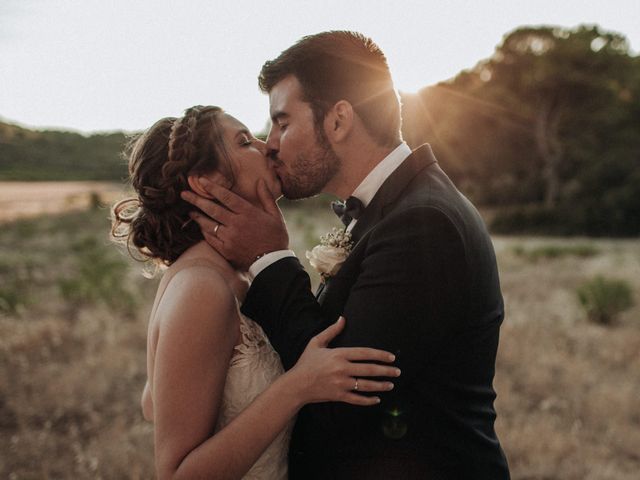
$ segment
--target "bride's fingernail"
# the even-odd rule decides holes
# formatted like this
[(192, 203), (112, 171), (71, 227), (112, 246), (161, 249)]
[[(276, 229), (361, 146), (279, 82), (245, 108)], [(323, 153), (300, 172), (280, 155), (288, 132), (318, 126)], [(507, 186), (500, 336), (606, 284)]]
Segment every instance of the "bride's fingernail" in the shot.
[(396, 376), (400, 376), (401, 374), (401, 370), (397, 368), (395, 371)]
[(395, 357), (396, 359), (395, 355), (391, 354), (390, 356), (389, 354), (389, 361), (393, 362), (394, 360), (395, 362)]
[(387, 391), (388, 390), (392, 390), (394, 388), (394, 384), (389, 382), (389, 383), (386, 384)]

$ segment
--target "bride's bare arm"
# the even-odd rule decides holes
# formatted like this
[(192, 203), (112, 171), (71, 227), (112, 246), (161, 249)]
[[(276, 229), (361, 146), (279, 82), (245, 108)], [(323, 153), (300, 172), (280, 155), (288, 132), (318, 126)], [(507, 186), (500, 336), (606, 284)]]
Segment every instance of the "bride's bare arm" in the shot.
[(217, 455), (203, 461), (200, 454), (201, 448), (212, 435), (220, 405), (229, 362), (238, 336), (235, 300), (226, 282), (210, 268), (196, 267), (180, 271), (171, 279), (157, 308), (157, 318), (159, 330), (154, 362), (152, 388), (156, 471), (159, 478), (197, 478), (205, 474), (212, 476), (221, 463)]
[(141, 406), (144, 419), (148, 421), (153, 421), (153, 410), (151, 394), (150, 386), (148, 380), (145, 385), (141, 399)]
[(154, 369), (153, 391), (156, 453), (156, 465), (159, 478), (199, 478), (240, 479), (304, 404), (325, 401), (342, 401), (358, 405), (374, 405), (378, 399), (353, 393), (354, 377), (359, 377), (359, 391), (387, 391), (392, 387), (391, 383), (360, 379), (369, 376), (396, 376), (400, 373), (393, 367), (359, 362), (363, 360), (385, 362), (393, 361), (389, 353), (365, 348), (329, 349), (326, 344), (343, 329), (343, 319), (313, 339), (294, 368), (280, 377), (227, 426), (213, 436), (229, 362), (237, 337), (237, 312), (234, 298), (225, 282), (208, 270), (198, 268), (176, 274), (172, 282), (172, 290), (165, 292), (163, 303), (159, 309), (162, 315)]

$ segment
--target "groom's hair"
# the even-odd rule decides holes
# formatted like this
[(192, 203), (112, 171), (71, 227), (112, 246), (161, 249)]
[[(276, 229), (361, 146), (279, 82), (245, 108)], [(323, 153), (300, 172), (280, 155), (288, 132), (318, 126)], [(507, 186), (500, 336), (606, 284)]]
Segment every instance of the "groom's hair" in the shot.
[(367, 131), (380, 146), (395, 147), (401, 140), (401, 123), (400, 102), (392, 80), (386, 58), (380, 48), (369, 38), (359, 33), (347, 31), (330, 31), (304, 37), (273, 60), (267, 61), (263, 66), (259, 76), (259, 86), (263, 92), (268, 93), (279, 82), (289, 75), (295, 76), (302, 86), (303, 100), (309, 103), (314, 114), (316, 129), (320, 129), (327, 111), (340, 100), (346, 100), (352, 105)]

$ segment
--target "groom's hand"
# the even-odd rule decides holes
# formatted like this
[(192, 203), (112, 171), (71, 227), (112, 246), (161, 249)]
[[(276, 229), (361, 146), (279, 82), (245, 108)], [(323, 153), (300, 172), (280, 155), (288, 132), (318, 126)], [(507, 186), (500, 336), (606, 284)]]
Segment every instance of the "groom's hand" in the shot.
[(204, 178), (200, 178), (201, 185), (219, 204), (187, 190), (181, 193), (183, 199), (200, 209), (204, 214), (197, 212), (190, 212), (191, 218), (198, 223), (207, 242), (237, 268), (246, 271), (261, 256), (267, 253), (288, 248), (289, 240), (284, 219), (281, 212), (263, 180), (258, 181), (257, 190), (262, 208), (255, 206), (229, 190)]

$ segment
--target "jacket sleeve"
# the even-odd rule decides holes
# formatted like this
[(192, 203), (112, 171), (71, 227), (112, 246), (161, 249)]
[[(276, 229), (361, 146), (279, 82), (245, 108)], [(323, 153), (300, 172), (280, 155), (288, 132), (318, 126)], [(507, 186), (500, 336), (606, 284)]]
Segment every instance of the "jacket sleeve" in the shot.
[(248, 292), (242, 307), (243, 313), (259, 323), (267, 335), (273, 346), (280, 356), (285, 369), (293, 367), (311, 338), (328, 326), (333, 320), (322, 316), (321, 308), (311, 290), (310, 278), (296, 257), (286, 257), (267, 267), (255, 278)]
[(462, 236), (451, 220), (436, 208), (419, 206), (393, 213), (378, 223), (369, 234), (357, 278), (352, 283), (342, 311), (330, 313), (320, 307), (310, 290), (309, 278), (297, 259), (284, 259), (272, 265), (257, 277), (248, 294), (246, 313), (256, 319), (262, 326), (282, 358), (286, 368), (293, 366), (310, 338), (336, 319), (338, 315), (344, 314), (347, 319), (346, 329), (336, 340), (332, 346), (362, 346), (386, 349), (397, 354), (405, 382), (424, 362), (436, 355), (442, 344), (460, 328), (464, 318), (469, 285), (469, 275)]

